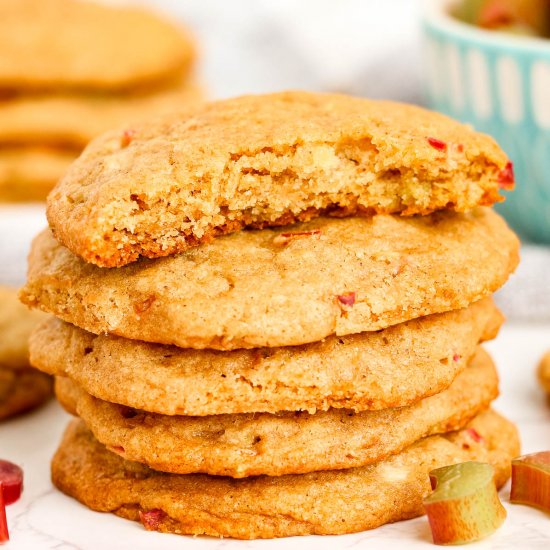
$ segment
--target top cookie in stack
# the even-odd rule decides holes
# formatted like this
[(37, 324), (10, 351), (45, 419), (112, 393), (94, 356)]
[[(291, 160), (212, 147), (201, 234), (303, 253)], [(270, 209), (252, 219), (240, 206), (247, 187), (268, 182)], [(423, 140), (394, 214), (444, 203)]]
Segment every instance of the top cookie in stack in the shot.
[(76, 0), (0, 0), (0, 134), (0, 200), (29, 200), (42, 199), (89, 140), (111, 127), (145, 116), (169, 111), (197, 101), (200, 95), (190, 76), (195, 54), (192, 42), (186, 31), (146, 11), (133, 7), (113, 7)]
[(410, 106), (332, 95), (291, 92), (220, 101), (171, 117), (115, 130), (93, 141), (47, 199), (50, 228), (36, 238), (29, 258), (28, 281), (20, 296), (27, 304), (55, 314), (34, 331), (30, 345), (32, 364), (58, 378), (55, 391), (66, 409), (82, 418), (70, 426), (51, 466), (56, 486), (93, 508), (140, 520), (150, 530), (249, 538), (351, 532), (422, 514), (431, 469), (470, 459), (492, 463), (498, 485), (505, 481), (519, 444), (514, 426), (487, 408), (498, 393), (498, 378), (492, 362), (478, 344), (495, 336), (503, 320), (490, 298), (518, 264), (518, 241), (501, 218), (486, 206), (500, 199), (499, 188), (513, 186), (511, 164), (492, 140), (442, 116)]
[(85, 260), (106, 268), (125, 265), (142, 256), (152, 258), (170, 255), (243, 227), (267, 227), (308, 220), (321, 214), (336, 216), (377, 213), (411, 215), (447, 210), (463, 212), (480, 205), (490, 205), (502, 199), (498, 189), (514, 187), (509, 161), (493, 140), (447, 118), (416, 107), (380, 101), (376, 102), (335, 95), (320, 95), (299, 92), (249, 97), (208, 104), (183, 116), (132, 127), (131, 141), (124, 130), (109, 132), (93, 143), (61, 182), (47, 204), (49, 223), (59, 241)]

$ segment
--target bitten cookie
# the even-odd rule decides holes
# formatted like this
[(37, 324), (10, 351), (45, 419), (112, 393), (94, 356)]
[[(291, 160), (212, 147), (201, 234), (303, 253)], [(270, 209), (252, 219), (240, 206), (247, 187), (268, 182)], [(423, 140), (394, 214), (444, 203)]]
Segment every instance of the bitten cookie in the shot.
[(361, 410), (405, 406), (447, 388), (471, 358), (478, 343), (495, 337), (503, 318), (489, 298), (465, 309), (424, 317), (380, 331), (340, 337), (329, 337), (323, 341), (301, 346), (220, 352), (209, 350), (192, 350), (152, 344), (106, 335), (97, 336), (52, 317), (36, 328), (30, 340), (31, 363), (47, 373), (70, 377), (88, 393), (104, 400), (155, 413), (199, 416), (234, 413), (278, 412), (282, 410), (326, 410), (331, 407)]
[(181, 114), (106, 133), (90, 144), (48, 199), (48, 220), (58, 240), (85, 260), (104, 267), (123, 266), (143, 256), (152, 258), (170, 255), (244, 227), (262, 227), (304, 221), (323, 213), (338, 216), (365, 213), (427, 214), (440, 209), (463, 211), (502, 200), (498, 189), (514, 187), (511, 163), (492, 139), (439, 114), (408, 105), (336, 95), (298, 92), (243, 97), (211, 103)]
[(185, 31), (146, 10), (129, 6), (116, 7), (94, 2), (71, 0), (0, 0), (0, 88), (21, 91), (76, 89), (116, 91), (151, 86), (189, 71), (194, 55), (192, 41)]
[(28, 281), (21, 294), (22, 300), (96, 334), (109, 333), (134, 339), (194, 348), (234, 349), (296, 345), (318, 341), (334, 333), (338, 336), (381, 329), (426, 315), (462, 308), (491, 294), (505, 282), (518, 261), (518, 240), (498, 215), (489, 209), (481, 208), (468, 213), (440, 212), (429, 216), (407, 217), (376, 215), (371, 217), (319, 218), (292, 227), (237, 232), (176, 256), (137, 262), (119, 269), (105, 269), (86, 263), (62, 246), (46, 230), (35, 239), (29, 259)]
[(263, 476), (239, 480), (197, 474), (181, 475), (156, 472), (140, 464), (126, 461), (99, 444), (80, 421), (74, 421), (69, 427), (52, 463), (52, 480), (58, 488), (94, 510), (114, 513), (120, 516), (141, 521), (147, 529), (181, 534), (206, 535), (247, 539), (316, 534), (343, 534), (375, 528), (383, 524), (422, 515), (424, 511), (422, 500), (430, 492), (429, 471), (450, 464), (472, 460), (488, 462), (495, 466), (497, 486), (501, 486), (510, 476), (510, 460), (519, 453), (518, 434), (513, 424), (493, 412), (486, 412), (475, 418), (466, 429), (443, 436), (430, 436), (386, 460), (364, 467), (345, 470), (273, 477)]
[(100, 442), (125, 459), (146, 464), (156, 470), (180, 474), (201, 473), (239, 478), (260, 475), (276, 476), (364, 466), (399, 452), (422, 437), (461, 429), (481, 411), (486, 410), (498, 394), (498, 377), (489, 355), (480, 349), (467, 368), (456, 379), (448, 389), (409, 406), (357, 413), (346, 409), (337, 409), (309, 414), (305, 412), (253, 413), (238, 415), (216, 415), (203, 417), (169, 416), (148, 413), (99, 400), (84, 392), (68, 378), (56, 378), (56, 395), (68, 411), (79, 416)]

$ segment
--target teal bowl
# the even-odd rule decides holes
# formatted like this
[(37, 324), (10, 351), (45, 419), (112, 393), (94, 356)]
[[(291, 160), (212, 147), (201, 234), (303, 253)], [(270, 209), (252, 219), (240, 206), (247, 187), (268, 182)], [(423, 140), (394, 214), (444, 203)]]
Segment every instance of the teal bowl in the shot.
[(513, 161), (517, 186), (497, 208), (522, 238), (533, 241), (550, 243), (550, 39), (523, 37), (481, 29), (458, 21), (448, 14), (457, 1), (441, 0), (428, 0), (425, 5), (423, 24), (426, 56), (426, 82), (428, 101), (431, 108), (474, 126), (478, 130), (492, 135)]

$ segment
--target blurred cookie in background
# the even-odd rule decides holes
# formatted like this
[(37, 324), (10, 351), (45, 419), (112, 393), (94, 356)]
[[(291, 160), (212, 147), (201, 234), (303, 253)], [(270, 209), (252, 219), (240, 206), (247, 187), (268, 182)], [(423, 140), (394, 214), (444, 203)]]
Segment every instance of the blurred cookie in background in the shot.
[(550, 398), (550, 350), (548, 350), (540, 361), (538, 369), (538, 374), (539, 382)]
[(43, 200), (57, 180), (74, 158), (76, 153), (58, 148), (34, 146), (21, 147), (7, 146), (0, 146), (0, 200), (7, 202), (37, 201)]
[(141, 118), (180, 109), (200, 100), (202, 93), (193, 80), (192, 71), (195, 54), (194, 42), (186, 30), (146, 10), (132, 6), (116, 7), (76, 0), (0, 0), (0, 48), (3, 53), (0, 62), (0, 201), (28, 201), (43, 200), (70, 163), (78, 156), (88, 141), (111, 127), (125, 124)]
[(31, 367), (29, 363), (28, 340), (30, 333), (36, 324), (46, 316), (40, 312), (29, 310), (18, 301), (16, 289), (0, 286), (0, 421), (41, 405), (52, 395), (52, 381), (51, 377)]

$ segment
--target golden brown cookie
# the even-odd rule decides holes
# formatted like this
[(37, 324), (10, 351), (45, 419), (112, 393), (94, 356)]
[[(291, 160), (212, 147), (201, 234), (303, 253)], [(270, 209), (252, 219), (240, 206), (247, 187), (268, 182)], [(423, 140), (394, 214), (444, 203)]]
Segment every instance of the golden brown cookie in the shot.
[(538, 371), (538, 378), (541, 385), (546, 392), (550, 395), (550, 351), (544, 355), (539, 364)]
[(78, 150), (99, 134), (115, 126), (159, 114), (182, 109), (201, 100), (202, 92), (198, 86), (185, 80), (180, 79), (171, 86), (150, 92), (135, 94), (79, 94), (69, 93), (21, 95), (0, 102), (0, 142), (19, 145), (44, 144)]
[(112, 451), (129, 460), (143, 463), (156, 470), (179, 474), (202, 473), (239, 478), (260, 475), (276, 476), (364, 466), (397, 453), (423, 437), (461, 429), (498, 396), (498, 377), (490, 356), (480, 349), (470, 364), (446, 390), (406, 407), (356, 413), (347, 409), (337, 409), (311, 414), (306, 412), (254, 413), (235, 415), (216, 415), (204, 417), (170, 416), (149, 413), (99, 400), (86, 393), (68, 378), (56, 378), (56, 395), (70, 413), (78, 414), (99, 441)]
[(30, 310), (19, 302), (16, 289), (11, 288), (0, 285), (0, 367), (11, 369), (19, 369), (30, 368), (29, 358), (28, 341), (33, 328), (41, 321), (46, 319), (45, 315), (38, 311)]
[(77, 152), (69, 150), (58, 149), (36, 146), (31, 147), (0, 147), (0, 201), (10, 202), (15, 201), (44, 201), (47, 195), (67, 169), (70, 164), (77, 156)]
[(2, 420), (27, 411), (43, 404), (52, 396), (53, 390), (53, 381), (51, 377), (43, 373), (31, 368), (17, 369), (7, 368), (0, 366), (0, 420)]
[(286, 92), (268, 95), (248, 96), (211, 103), (181, 114), (106, 133), (91, 144), (52, 193), (48, 202), (48, 218), (57, 238), (84, 260), (106, 267), (126, 265), (141, 256), (153, 258), (173, 254), (246, 226), (261, 227), (307, 220), (324, 212), (339, 216), (360, 213), (428, 214), (439, 209), (466, 211), (478, 205), (490, 205), (502, 199), (498, 188), (514, 186), (510, 161), (492, 139), (439, 114), (408, 105), (336, 95), (300, 92)]
[(383, 461), (361, 468), (276, 477), (261, 476), (241, 480), (197, 474), (181, 475), (156, 472), (140, 464), (126, 461), (99, 444), (80, 421), (74, 421), (69, 427), (52, 462), (52, 480), (58, 488), (94, 510), (113, 513), (143, 523), (147, 529), (181, 534), (206, 535), (247, 539), (314, 534), (344, 534), (374, 528), (384, 524), (418, 516), (424, 513), (422, 500), (430, 492), (429, 471), (442, 466), (470, 460), (489, 462), (496, 468), (495, 481), (499, 487), (509, 478), (511, 459), (519, 453), (519, 443), (517, 431), (513, 424), (493, 412), (486, 412), (475, 418), (466, 429), (443, 436), (432, 436)]
[(128, 6), (115, 7), (93, 2), (73, 0), (0, 0), (0, 89), (21, 90), (81, 89), (106, 90), (127, 90), (151, 85), (189, 71), (194, 55), (194, 49), (187, 32), (158, 16), (141, 8)]
[(44, 313), (29, 310), (18, 301), (16, 290), (8, 287), (0, 286), (0, 420), (7, 418), (35, 407), (46, 401), (52, 394), (52, 381), (51, 377), (30, 367), (28, 347), (28, 339), (31, 332), (38, 322), (44, 319)]
[(331, 407), (360, 410), (404, 406), (445, 389), (465, 367), (479, 342), (495, 337), (503, 318), (489, 298), (465, 309), (421, 318), (380, 331), (340, 337), (330, 337), (323, 341), (302, 346), (222, 352), (207, 350), (191, 350), (145, 343), (107, 335), (96, 336), (52, 317), (37, 328), (30, 340), (31, 363), (45, 372), (71, 378), (87, 392), (103, 400), (161, 414), (205, 415), (229, 413), (267, 412), (274, 413), (283, 410), (326, 410)]
[(322, 218), (282, 229), (237, 232), (179, 255), (155, 260), (144, 260), (119, 269), (105, 269), (86, 263), (55, 241), (49, 232), (44, 232), (35, 239), (29, 259), (28, 281), (21, 294), (22, 300), (29, 305), (41, 308), (96, 334), (109, 333), (135, 339), (193, 348), (233, 349), (295, 345), (318, 341), (332, 334), (343, 335), (380, 329), (426, 315), (461, 308), (491, 294), (503, 284), (518, 262), (518, 240), (498, 215), (489, 209), (481, 208), (469, 213), (442, 212), (420, 218), (378, 215), (372, 217)]

